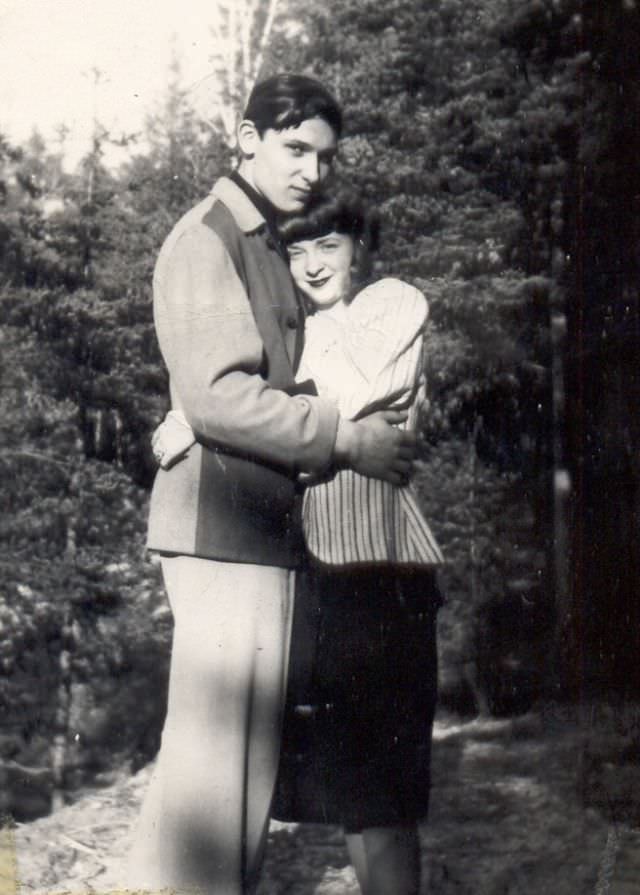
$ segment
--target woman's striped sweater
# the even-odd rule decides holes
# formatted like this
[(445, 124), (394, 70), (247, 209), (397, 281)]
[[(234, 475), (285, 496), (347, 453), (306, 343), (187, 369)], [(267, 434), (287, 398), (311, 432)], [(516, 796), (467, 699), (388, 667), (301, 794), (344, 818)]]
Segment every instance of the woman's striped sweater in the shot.
[[(378, 409), (409, 408), (409, 419), (403, 427), (414, 428), (417, 414), (416, 397), (420, 387), (424, 326), (428, 312), (427, 300), (417, 289), (397, 279), (385, 278), (361, 290), (338, 317), (333, 309), (306, 318), (305, 345), (297, 377), (299, 381), (314, 379), (320, 395), (333, 401), (344, 418), (356, 419)], [(411, 486), (403, 487), (364, 477), (349, 469), (337, 471), (332, 478), (309, 485), (304, 493), (303, 526), (308, 549), (320, 561), (333, 565), (370, 562), (435, 565), (444, 561), (440, 549), (416, 502)]]

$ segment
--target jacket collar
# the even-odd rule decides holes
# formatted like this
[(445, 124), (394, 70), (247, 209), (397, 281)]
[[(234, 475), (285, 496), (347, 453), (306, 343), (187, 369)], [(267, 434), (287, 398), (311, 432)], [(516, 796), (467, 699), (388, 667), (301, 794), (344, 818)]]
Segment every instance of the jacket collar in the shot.
[(253, 232), (267, 225), (265, 218), (251, 201), (245, 192), (228, 177), (221, 177), (213, 187), (211, 194), (222, 202), (230, 211), (239, 229), (246, 233)]

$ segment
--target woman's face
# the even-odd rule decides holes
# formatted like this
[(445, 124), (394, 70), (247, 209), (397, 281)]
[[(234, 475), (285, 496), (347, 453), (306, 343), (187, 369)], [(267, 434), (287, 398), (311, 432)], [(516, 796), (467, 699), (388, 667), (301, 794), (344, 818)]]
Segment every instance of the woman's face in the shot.
[(351, 287), (351, 270), (354, 254), (354, 242), (351, 236), (334, 231), (324, 236), (291, 243), (288, 247), (289, 262), (292, 275), (298, 286), (317, 308), (324, 309), (329, 308), (347, 296)]

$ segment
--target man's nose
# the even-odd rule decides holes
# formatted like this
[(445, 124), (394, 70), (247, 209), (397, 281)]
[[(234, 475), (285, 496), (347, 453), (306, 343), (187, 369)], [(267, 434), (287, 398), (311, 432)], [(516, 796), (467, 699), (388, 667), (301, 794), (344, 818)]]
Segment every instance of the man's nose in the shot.
[(303, 173), (306, 180), (309, 184), (315, 184), (319, 182), (320, 178), (320, 164), (317, 155), (310, 153), (305, 157), (304, 164), (304, 169)]

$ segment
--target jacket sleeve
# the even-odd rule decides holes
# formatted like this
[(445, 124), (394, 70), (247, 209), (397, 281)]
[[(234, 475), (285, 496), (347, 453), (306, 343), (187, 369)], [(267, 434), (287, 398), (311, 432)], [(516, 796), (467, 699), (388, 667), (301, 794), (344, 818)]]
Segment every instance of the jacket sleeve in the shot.
[(295, 470), (318, 471), (328, 465), (332, 457), (338, 421), (338, 410), (322, 398), (300, 395), (291, 397), (270, 387), (260, 374), (263, 361), (263, 346), (244, 286), (223, 243), (217, 235), (204, 225), (196, 224), (181, 234), (154, 275), (154, 315), (160, 347), (169, 371), (174, 406), (182, 411), (200, 443), (217, 445)]

